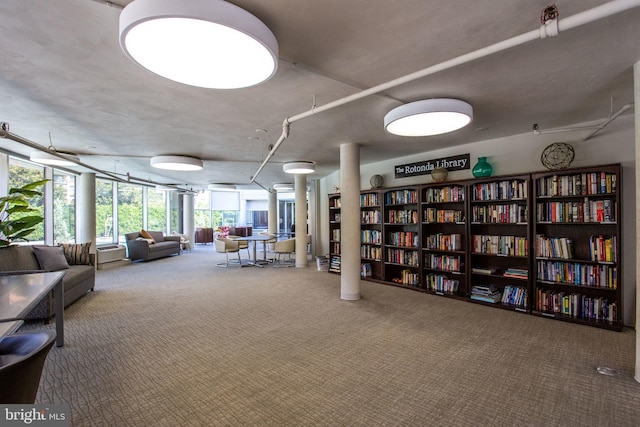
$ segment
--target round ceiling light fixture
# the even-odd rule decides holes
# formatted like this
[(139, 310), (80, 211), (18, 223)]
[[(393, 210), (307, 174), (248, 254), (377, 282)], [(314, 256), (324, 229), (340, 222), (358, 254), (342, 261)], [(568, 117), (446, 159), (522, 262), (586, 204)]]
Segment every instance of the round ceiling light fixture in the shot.
[(203, 163), (200, 159), (188, 156), (166, 155), (155, 156), (150, 159), (151, 166), (156, 168), (177, 171), (194, 171), (203, 169)]
[(283, 171), (287, 173), (294, 174), (309, 174), (315, 172), (315, 163), (308, 161), (296, 161), (292, 162), (288, 162), (283, 165)]
[(286, 191), (290, 191), (294, 190), (294, 184), (290, 183), (276, 183), (272, 185), (272, 188), (277, 191), (281, 191), (285, 192)]
[(270, 29), (256, 17), (238, 6), (221, 0), (134, 0), (123, 9), (120, 15), (120, 45), (126, 55), (142, 67), (158, 75), (180, 83), (204, 88), (229, 89), (253, 86), (269, 79), (276, 73), (278, 62), (278, 43)]
[(209, 190), (218, 191), (237, 191), (237, 189), (236, 185), (224, 183), (215, 183), (213, 184), (209, 184), (208, 187)]
[[(63, 154), (64, 158), (55, 155), (48, 152), (42, 151), (35, 151), (30, 154), (30, 160), (37, 163), (45, 165), (56, 166), (75, 166), (80, 161), (79, 157), (73, 155)], [(49, 149), (53, 152), (56, 150)]]
[(471, 105), (461, 100), (446, 98), (423, 100), (405, 104), (394, 109), (384, 116), (384, 127), (390, 133), (401, 136), (429, 136), (443, 134), (457, 130), (469, 124), (473, 119), (473, 109)]

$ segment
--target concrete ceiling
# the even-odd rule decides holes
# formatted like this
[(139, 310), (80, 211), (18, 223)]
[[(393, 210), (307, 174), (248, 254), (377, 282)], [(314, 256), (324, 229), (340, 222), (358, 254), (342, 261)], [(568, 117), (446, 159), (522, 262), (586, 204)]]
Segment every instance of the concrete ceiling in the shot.
[[(248, 184), (272, 145), (280, 138), (283, 120), (319, 106), (538, 28), (541, 11), (550, 4), (548, 0), (513, 0), (506, 2), (483, 0), (347, 0), (236, 0), (231, 2), (256, 15), (273, 31), (280, 45), (280, 63), (276, 75), (266, 83), (243, 90), (208, 90), (178, 84), (149, 73), (127, 59), (118, 45), (118, 21), (121, 8), (131, 1), (117, 0), (111, 4), (92, 0), (3, 0), (0, 4), (0, 121), (9, 122), (11, 133), (48, 147), (50, 131), (54, 147), (78, 154), (82, 162), (106, 171), (167, 183), (185, 184), (197, 190), (211, 183)], [(640, 59), (640, 6), (545, 39), (537, 40), (437, 73), (292, 123), (289, 137), (255, 180), (267, 187), (276, 182), (292, 182), (292, 177), (282, 172), (282, 162), (306, 159), (317, 162), (317, 172), (309, 178), (320, 178), (339, 168), (339, 146), (344, 143), (360, 143), (362, 164), (462, 144), (529, 132), (534, 122), (547, 129), (607, 118), (615, 110), (633, 101), (633, 64)], [(401, 103), (436, 97), (461, 98), (474, 106), (474, 123), (461, 130), (436, 137), (404, 138), (387, 134), (383, 128), (383, 116)], [(196, 156), (206, 161), (204, 170), (196, 172), (171, 172), (150, 168), (149, 157), (169, 154)], [(560, 20), (608, 2), (600, 0), (557, 1)], [(26, 155), (33, 150), (4, 138), (0, 147)]]

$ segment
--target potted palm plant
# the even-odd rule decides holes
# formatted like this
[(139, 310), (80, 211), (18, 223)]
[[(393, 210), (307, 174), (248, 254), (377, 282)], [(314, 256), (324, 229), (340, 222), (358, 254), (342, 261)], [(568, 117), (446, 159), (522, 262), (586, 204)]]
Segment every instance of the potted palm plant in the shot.
[(18, 188), (10, 188), (8, 195), (0, 198), (0, 248), (9, 246), (16, 241), (28, 241), (27, 236), (34, 232), (37, 226), (45, 219), (36, 208), (30, 206), (31, 199), (44, 194), (37, 189), (42, 186), (49, 180), (45, 179), (30, 183)]

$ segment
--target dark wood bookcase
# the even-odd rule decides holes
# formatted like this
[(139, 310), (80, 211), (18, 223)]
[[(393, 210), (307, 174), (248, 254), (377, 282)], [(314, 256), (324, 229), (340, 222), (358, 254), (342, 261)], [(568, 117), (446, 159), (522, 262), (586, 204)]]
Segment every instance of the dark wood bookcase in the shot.
[[(621, 223), (621, 168), (619, 164), (501, 176), (365, 191), (361, 191), (361, 267), (369, 264), (371, 274), (364, 279), (544, 317), (613, 330), (623, 330), (622, 302)], [(340, 194), (329, 194), (330, 272), (340, 273)]]
[(383, 250), (382, 243), (383, 239), (382, 220), (382, 206), (381, 201), (382, 197), (380, 192), (374, 190), (362, 192), (360, 197), (361, 229), (361, 276), (365, 279), (382, 280), (382, 254)]
[(421, 238), (423, 281), (422, 287), (425, 291), (439, 295), (464, 297), (468, 296), (467, 263), (467, 182), (454, 182), (429, 185), (421, 188)]
[(383, 193), (383, 280), (401, 286), (416, 288), (421, 288), (420, 259), (419, 197), (419, 190), (415, 187), (392, 189)]
[(621, 178), (620, 165), (605, 165), (531, 174), (534, 182), (535, 210), (533, 235), (535, 240), (534, 249), (534, 295), (532, 309), (534, 314), (562, 320), (618, 330), (622, 330), (622, 272), (620, 252), (621, 243), (620, 198)]
[(341, 247), (340, 249), (341, 242), (341, 203), (340, 194), (337, 193), (329, 195), (329, 237), (330, 235), (329, 244), (330, 245), (329, 252), (329, 272), (339, 274), (341, 271)]
[[(528, 312), (531, 291), (530, 280), (530, 224), (529, 220), (531, 185), (530, 175), (521, 175), (494, 177), (470, 182), (469, 225), (469, 292), (471, 301), (524, 312)], [(499, 301), (491, 301), (491, 296), (483, 295), (488, 289), (502, 294)]]

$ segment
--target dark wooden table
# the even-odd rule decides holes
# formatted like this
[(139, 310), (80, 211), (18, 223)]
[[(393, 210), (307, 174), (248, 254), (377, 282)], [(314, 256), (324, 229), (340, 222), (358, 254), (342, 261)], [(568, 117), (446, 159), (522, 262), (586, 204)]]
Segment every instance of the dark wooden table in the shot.
[(0, 276), (0, 322), (10, 322), (23, 320), (31, 311), (47, 294), (55, 286), (55, 299), (56, 347), (64, 346), (64, 332), (63, 328), (64, 308), (64, 292), (62, 282), (65, 272), (46, 272), (29, 274)]

